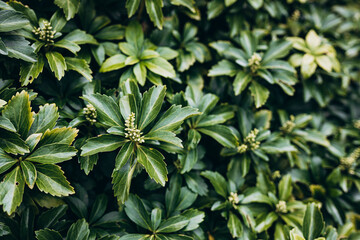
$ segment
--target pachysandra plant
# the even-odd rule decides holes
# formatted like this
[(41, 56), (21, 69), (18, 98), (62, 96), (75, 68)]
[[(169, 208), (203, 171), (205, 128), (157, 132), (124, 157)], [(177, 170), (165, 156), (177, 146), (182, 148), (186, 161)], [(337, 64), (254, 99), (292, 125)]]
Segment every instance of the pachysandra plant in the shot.
[(242, 49), (236, 47), (231, 43), (227, 41), (219, 41), (211, 43), (210, 46), (216, 50), (219, 54), (225, 58), (212, 67), (209, 72), (208, 76), (226, 76), (235, 77), (233, 83), (233, 87), (235, 95), (241, 94), (248, 86), (254, 99), (256, 108), (258, 108), (265, 104), (271, 92), (260, 82), (264, 81), (270, 84), (276, 84), (280, 86), (287, 95), (294, 95), (294, 89), (292, 86), (296, 84), (297, 80), (294, 75), (295, 69), (286, 61), (280, 59), (287, 55), (291, 48), (291, 42), (283, 40), (273, 41), (265, 52), (259, 49), (259, 39), (253, 33), (243, 31), (239, 39), (240, 45)]
[(83, 98), (93, 105), (97, 113), (97, 120), (107, 127), (107, 134), (101, 135), (97, 137), (89, 139), (86, 144), (82, 147), (82, 156), (88, 156), (101, 152), (112, 151), (120, 148), (115, 160), (115, 167), (112, 175), (115, 194), (120, 202), (124, 202), (127, 198), (130, 190), (131, 179), (137, 165), (143, 166), (150, 177), (160, 184), (164, 186), (167, 179), (167, 170), (163, 155), (157, 149), (159, 146), (159, 142), (169, 143), (178, 147), (182, 147), (181, 139), (178, 138), (174, 132), (178, 129), (184, 120), (199, 113), (197, 109), (189, 107), (184, 107), (173, 105), (160, 117), (158, 116), (160, 112), (166, 91), (166, 86), (161, 86), (153, 87), (143, 94), (141, 94), (135, 81), (131, 80), (127, 80), (122, 85), (122, 95), (117, 102), (112, 98), (108, 96), (99, 94), (93, 94)]
[(8, 57), (20, 59), (30, 63), (36, 62), (36, 56), (33, 48), (29, 44), (30, 42), (26, 41), (24, 37), (18, 35), (15, 31), (23, 28), (28, 25), (29, 25), (29, 21), (22, 13), (17, 11), (9, 6), (6, 5), (6, 8), (2, 9), (2, 4), (0, 7), (0, 54)]
[(295, 67), (300, 67), (301, 74), (305, 80), (306, 79), (312, 76), (315, 72), (318, 66), (324, 70), (328, 72), (332, 72), (332, 70), (339, 72), (340, 70), (340, 64), (336, 56), (336, 51), (332, 45), (328, 43), (317, 34), (314, 30), (310, 30), (306, 35), (305, 40), (301, 38), (297, 37), (289, 37), (288, 40), (292, 42), (295, 49), (305, 53), (302, 54), (298, 53), (294, 53), (289, 59), (290, 63)]
[(360, 2), (355, 0), (332, 1), (282, 0), (127, 0), (123, 1), (105, 0), (0, 0), (0, 240), (228, 240), (233, 239), (260, 240), (355, 240), (360, 239), (360, 70)]
[[(90, 81), (92, 80), (92, 72), (87, 62), (83, 59), (74, 57), (81, 49), (80, 45), (85, 43), (98, 44), (96, 40), (93, 37), (78, 29), (71, 32), (64, 36), (61, 32), (66, 23), (65, 17), (60, 10), (54, 13), (49, 20), (42, 18), (38, 19), (34, 11), (18, 2), (12, 2), (11, 5), (17, 8), (21, 8), (23, 13), (30, 16), (30, 25), (25, 28), (20, 34), (33, 41), (34, 50), (37, 55), (37, 61), (33, 63), (22, 64), (20, 71), (20, 79), (23, 86), (33, 82), (40, 74), (44, 68), (45, 61), (47, 61), (48, 65), (55, 76), (60, 81), (65, 74), (65, 71), (72, 70), (77, 72)], [(70, 55), (62, 53), (62, 48), (73, 54)]]
[(12, 214), (21, 203), (23, 199), (25, 184), (32, 190), (35, 186), (41, 191), (56, 196), (66, 196), (74, 193), (74, 190), (66, 179), (62, 170), (57, 164), (71, 159), (76, 153), (76, 149), (70, 146), (74, 140), (78, 131), (73, 128), (54, 128), (59, 116), (55, 104), (41, 106), (37, 114), (31, 112), (29, 96), (28, 92), (22, 91), (11, 98), (11, 99), (1, 112), (0, 120), (0, 131), (1, 135), (0, 144), (0, 174), (5, 175), (0, 185), (2, 190), (0, 196), (0, 203), (8, 214)]
[(177, 52), (169, 48), (158, 48), (145, 38), (144, 40), (144, 34), (141, 25), (137, 22), (133, 21), (126, 29), (125, 36), (126, 42), (120, 42), (119, 47), (122, 53), (116, 54), (105, 60), (101, 67), (100, 72), (106, 72), (124, 68), (125, 70), (121, 76), (120, 81), (123, 81), (129, 78), (135, 79), (143, 87), (147, 79), (155, 84), (161, 84), (162, 82), (161, 77), (170, 78), (175, 78), (176, 76), (174, 68), (167, 60), (173, 59), (177, 56)]

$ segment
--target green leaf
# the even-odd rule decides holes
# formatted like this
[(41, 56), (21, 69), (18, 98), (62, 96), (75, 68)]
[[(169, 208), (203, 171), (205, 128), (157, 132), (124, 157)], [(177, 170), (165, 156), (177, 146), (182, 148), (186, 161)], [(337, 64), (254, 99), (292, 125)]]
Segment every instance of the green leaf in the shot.
[(20, 81), (23, 86), (25, 86), (31, 83), (38, 77), (40, 73), (42, 73), (44, 65), (44, 59), (42, 56), (38, 56), (38, 61), (34, 63), (22, 63), (20, 69)]
[(126, 164), (133, 154), (134, 152), (134, 142), (130, 141), (128, 142), (126, 142), (121, 148), (116, 157), (115, 164), (115, 170), (119, 170), (121, 168)]
[(129, 18), (133, 16), (137, 10), (141, 1), (139, 0), (127, 0), (126, 3), (126, 7), (128, 15)]
[(24, 39), (24, 37), (15, 35), (2, 35), (1, 38), (2, 42), (5, 44), (8, 54), (7, 52), (8, 57), (10, 57), (23, 60), (27, 62), (33, 62), (33, 63), (37, 61), (37, 57), (35, 53), (34, 54), (34, 50), (29, 44), (31, 43)]
[(29, 94), (27, 92), (23, 91), (20, 93), (16, 93), (16, 95), (12, 97), (12, 98), (5, 107), (2, 113), (3, 117), (5, 117), (10, 120), (12, 124), (13, 124), (17, 131), (23, 139), (26, 138), (33, 120), (32, 115), (29, 98)]
[(103, 72), (107, 72), (117, 70), (122, 68), (126, 66), (125, 65), (126, 56), (122, 54), (116, 54), (105, 60), (101, 66), (100, 70), (98, 71)]
[(254, 81), (253, 81), (251, 85), (250, 86), (251, 95), (253, 96), (255, 103), (256, 108), (258, 108), (265, 104), (268, 98), (270, 93), (268, 89), (262, 85)]
[(330, 57), (326, 55), (321, 55), (323, 56), (316, 56), (315, 59), (317, 64), (323, 69), (328, 72), (331, 72), (332, 68), (332, 63)]
[(108, 199), (106, 195), (104, 194), (102, 194), (97, 196), (91, 210), (89, 221), (90, 224), (96, 222), (99, 218), (103, 216), (106, 210), (108, 202)]
[(24, 179), (26, 183), (29, 187), (31, 190), (34, 187), (37, 176), (37, 172), (35, 167), (31, 162), (27, 161), (21, 161), (20, 164), (21, 168), (24, 178)]
[(21, 203), (23, 198), (25, 182), (22, 175), (20, 167), (18, 166), (5, 176), (3, 180), (0, 184), (0, 189), (1, 187), (2, 191), (0, 191), (0, 204), (3, 205), (3, 210), (9, 214), (9, 215), (12, 214)]
[(48, 61), (51, 71), (54, 72), (56, 78), (59, 80), (65, 75), (65, 71), (67, 70), (67, 66), (65, 60), (65, 59), (60, 53), (56, 52), (46, 52), (46, 54), (45, 55)]
[(21, 13), (16, 11), (8, 10), (1, 10), (0, 13), (0, 32), (9, 32), (15, 30), (20, 29), (29, 24), (29, 22), (27, 18)]
[(233, 63), (227, 60), (222, 60), (215, 65), (209, 70), (208, 76), (222, 76), (224, 75), (233, 77), (239, 70), (238, 66), (237, 66)]
[(304, 237), (308, 240), (313, 240), (320, 236), (321, 233), (324, 227), (324, 222), (323, 217), (320, 210), (315, 203), (311, 203), (307, 206), (303, 222), (303, 229), (302, 229)]
[(193, 13), (197, 12), (196, 11), (195, 7), (194, 4), (195, 6), (195, 1), (193, 0), (171, 0), (171, 4), (178, 6), (183, 6), (187, 8)]
[(146, 79), (147, 74), (147, 70), (144, 63), (140, 62), (135, 65), (133, 69), (133, 72), (135, 76), (137, 81), (138, 81), (141, 86), (144, 86)]
[(122, 120), (120, 111), (119, 107), (114, 100), (114, 99), (108, 96), (99, 94), (94, 94), (90, 95), (85, 95), (83, 98), (87, 101), (91, 103), (96, 109), (97, 115), (97, 119), (99, 122), (104, 124), (108, 126), (123, 126), (123, 120)]
[(90, 234), (89, 225), (86, 221), (85, 219), (81, 219), (71, 225), (67, 233), (66, 239), (83, 240), (87, 240)]
[(143, 61), (143, 62), (148, 69), (154, 73), (166, 78), (174, 78), (176, 75), (175, 71), (173, 67), (168, 61), (161, 57), (158, 57), (147, 60)]
[(263, 5), (263, 0), (248, 0), (248, 1), (253, 8), (257, 10)]
[(67, 144), (63, 144), (53, 143), (55, 144), (50, 144), (44, 145), (37, 149), (28, 157), (25, 159), (28, 161), (45, 164), (54, 164), (69, 160), (74, 156), (75, 156), (77, 151), (74, 147), (70, 146)]
[(65, 215), (67, 210), (68, 210), (68, 206), (65, 204), (63, 204), (56, 207), (54, 207), (40, 214), (40, 215), (37, 222), (37, 227), (42, 228), (49, 228), (55, 225), (59, 220), (61, 218)]
[(151, 231), (156, 229), (151, 229), (151, 222), (149, 214), (148, 214), (142, 201), (138, 196), (134, 195), (130, 195), (128, 200), (125, 203), (125, 211), (128, 217), (135, 223), (139, 226), (143, 228)]
[(274, 41), (270, 44), (269, 48), (264, 55), (262, 59), (262, 62), (265, 63), (270, 61), (273, 60), (284, 57), (288, 54), (292, 47), (292, 43), (289, 41), (277, 40), (279, 41)]
[(68, 71), (69, 70), (73, 70), (77, 72), (87, 79), (88, 81), (92, 81), (92, 71), (89, 66), (86, 60), (82, 59), (66, 57), (65, 59)]
[(151, 215), (151, 224), (152, 224), (151, 228), (153, 229), (157, 229), (161, 222), (162, 218), (162, 210), (160, 208), (156, 208), (152, 210)]
[(166, 92), (166, 87), (164, 86), (153, 86), (153, 87), (143, 94), (142, 107), (141, 107), (139, 123), (138, 129), (142, 130), (152, 122), (157, 116), (161, 108)]
[(215, 126), (202, 127), (197, 129), (198, 131), (211, 137), (214, 139), (219, 143), (225, 147), (230, 148), (236, 148), (237, 146), (237, 138), (229, 127), (221, 125), (213, 125)]
[(163, 1), (161, 0), (145, 0), (145, 2), (146, 10), (151, 20), (157, 28), (162, 29), (163, 21), (163, 12), (162, 14)]
[(240, 42), (242, 46), (246, 53), (247, 53), (248, 57), (250, 57), (256, 52), (257, 46), (257, 42), (255, 37), (251, 32), (247, 31), (242, 31), (240, 37)]
[(126, 165), (119, 169), (114, 169), (113, 173), (112, 174), (112, 179), (114, 194), (118, 201), (119, 202), (123, 204), (128, 199), (130, 188), (132, 178), (136, 165), (135, 165), (131, 167), (129, 162)]
[(61, 240), (63, 239), (59, 232), (55, 231), (56, 230), (46, 229), (40, 229), (42, 230), (35, 231), (36, 237), (37, 240)]
[(249, 84), (252, 80), (251, 74), (243, 72), (244, 71), (239, 71), (236, 75), (235, 79), (233, 83), (233, 86), (235, 95), (237, 95), (241, 94), (241, 92), (245, 90), (245, 89)]
[(307, 130), (305, 135), (303, 136), (306, 141), (309, 141), (323, 146), (328, 147), (330, 144), (329, 140), (328, 140), (324, 134), (318, 131), (314, 130)]
[(0, 136), (7, 136), (5, 137), (1, 137), (0, 140), (0, 148), (2, 148), (5, 152), (10, 153), (15, 155), (29, 153), (29, 148), (25, 142), (26, 141), (22, 140), (18, 134), (4, 130), (0, 128)]
[(175, 216), (163, 221), (160, 225), (157, 230), (157, 232), (162, 233), (169, 233), (176, 232), (184, 228), (189, 222), (189, 221), (186, 217), (179, 215), (177, 216)]
[(196, 209), (188, 209), (190, 210), (186, 210), (184, 213), (180, 214), (185, 217), (190, 221), (184, 230), (185, 231), (190, 231), (194, 230), (198, 228), (201, 222), (203, 222), (205, 217), (205, 213)]
[(168, 131), (157, 131), (155, 132), (151, 132), (145, 135), (145, 140), (149, 139), (150, 140), (156, 140), (172, 144), (181, 148), (183, 148), (182, 141), (182, 140), (177, 137), (175, 133)]
[(39, 109), (38, 113), (34, 115), (34, 120), (29, 131), (29, 135), (33, 134), (34, 133), (44, 133), (46, 130), (55, 128), (56, 122), (59, 117), (58, 109), (56, 105), (54, 104), (45, 104), (44, 106), (40, 106)]
[(16, 129), (14, 125), (12, 124), (10, 120), (5, 117), (1, 116), (0, 117), (0, 128), (1, 128), (8, 131), (16, 133)]
[(140, 51), (143, 45), (144, 41), (144, 35), (142, 27), (137, 21), (131, 21), (129, 25), (127, 27), (125, 33), (126, 40), (129, 44), (133, 45), (136, 49), (136, 51)]
[(87, 175), (92, 171), (94, 167), (97, 163), (98, 159), (99, 158), (97, 154), (93, 155), (87, 156), (79, 156), (80, 169), (84, 170), (85, 174)]
[(307, 54), (305, 54), (302, 59), (301, 66), (301, 75), (306, 79), (313, 75), (314, 74), (317, 67), (317, 64), (315, 63), (315, 59), (313, 55)]
[[(74, 43), (79, 45), (83, 44), (87, 44), (98, 45), (98, 43), (95, 38), (91, 35), (86, 33), (86, 32), (79, 29), (77, 29), (67, 34), (63, 39)], [(60, 1), (62, 0), (58, 0)], [(69, 0), (65, 0), (67, 1)]]
[(206, 178), (210, 181), (214, 188), (217, 193), (226, 199), (227, 199), (228, 196), (227, 185), (225, 178), (220, 174), (217, 172), (207, 171), (203, 171), (202, 173), (201, 171), (201, 176), (205, 177)]
[(227, 226), (233, 238), (240, 237), (242, 236), (242, 224), (239, 219), (235, 214), (230, 211), (229, 214), (229, 218), (227, 224)]
[(293, 73), (295, 73), (295, 70), (288, 62), (280, 60), (272, 60), (272, 61), (265, 63), (262, 66), (267, 69), (282, 70)]
[(66, 179), (64, 175), (64, 173), (59, 166), (50, 164), (43, 164), (39, 165), (36, 165), (37, 175), (36, 185), (39, 189), (40, 191), (51, 194), (53, 196), (67, 196), (74, 193), (74, 190)]
[(143, 165), (146, 171), (152, 179), (164, 186), (166, 181), (167, 181), (167, 176), (168, 170), (167, 172), (166, 164), (163, 159), (164, 159), (163, 155), (158, 151), (156, 149), (146, 148), (148, 147), (139, 146), (137, 152), (138, 162)]
[(55, 3), (58, 7), (62, 8), (66, 17), (66, 20), (69, 20), (73, 18), (78, 11), (79, 9), (80, 4), (80, 0), (54, 0), (54, 5)]
[(88, 139), (86, 143), (81, 147), (82, 153), (81, 151), (81, 156), (87, 156), (95, 154), (101, 152), (109, 152), (117, 149), (125, 143), (123, 138), (119, 136), (111, 135), (100, 135), (100, 136)]
[(161, 117), (160, 119), (156, 121), (156, 123), (153, 127), (150, 132), (163, 131), (173, 131), (177, 129), (182, 124), (184, 120), (193, 116), (198, 115), (200, 114), (197, 109), (190, 107), (182, 107), (179, 105), (172, 105)]
[(292, 194), (292, 188), (293, 190), (292, 184), (291, 175), (286, 175), (282, 177), (281, 181), (280, 181), (278, 186), (279, 192), (279, 200), (281, 200), (288, 201)]
[(1, 174), (5, 172), (11, 168), (11, 167), (17, 163), (17, 160), (13, 159), (12, 157), (7, 154), (0, 148), (0, 174)]
[(127, 234), (123, 236), (118, 240), (153, 240), (150, 235), (146, 234)]
[(71, 52), (74, 54), (75, 54), (81, 50), (81, 47), (77, 44), (68, 40), (64, 39), (61, 40), (54, 43), (54, 46), (57, 47), (69, 50)]
[(41, 146), (55, 143), (60, 144), (62, 144), (71, 145), (77, 135), (78, 130), (74, 128), (68, 127), (69, 128), (64, 127), (62, 128), (57, 128), (50, 130), (49, 129), (45, 131), (39, 144)]

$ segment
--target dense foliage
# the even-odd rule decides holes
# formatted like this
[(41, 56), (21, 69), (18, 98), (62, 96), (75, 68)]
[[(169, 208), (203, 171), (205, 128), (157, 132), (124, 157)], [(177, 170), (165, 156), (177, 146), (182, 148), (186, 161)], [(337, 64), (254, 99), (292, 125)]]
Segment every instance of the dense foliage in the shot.
[(360, 4), (357, 0), (68, 0), (11, 0), (7, 2), (0, 0), (0, 207), (0, 239), (39, 240), (190, 240), (265, 239), (288, 240), (315, 240), (360, 239)]

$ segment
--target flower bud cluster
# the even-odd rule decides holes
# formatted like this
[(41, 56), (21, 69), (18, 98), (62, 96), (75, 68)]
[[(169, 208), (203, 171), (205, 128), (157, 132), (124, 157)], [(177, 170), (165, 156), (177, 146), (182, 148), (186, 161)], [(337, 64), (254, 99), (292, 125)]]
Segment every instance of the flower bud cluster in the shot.
[(354, 127), (358, 129), (360, 129), (360, 120), (356, 120), (354, 123)]
[(286, 133), (291, 133), (293, 130), (296, 124), (294, 122), (295, 118), (292, 114), (290, 117), (290, 120), (286, 121), (283, 125), (284, 126), (280, 127), (280, 130)]
[(145, 142), (143, 135), (142, 137), (142, 132), (139, 130), (135, 124), (135, 113), (132, 112), (129, 116), (125, 121), (125, 127), (126, 125), (125, 132), (126, 130), (125, 137), (126, 138), (127, 138), (136, 143), (142, 144), (141, 143)]
[(41, 40), (47, 43), (54, 43), (54, 36), (56, 32), (55, 30), (52, 30), (52, 26), (51, 26), (50, 22), (46, 21), (44, 21), (44, 27), (38, 27), (37, 29), (35, 26), (33, 30), (32, 30), (35, 35), (38, 36), (39, 40)]
[(83, 109), (83, 113), (87, 121), (88, 121), (92, 124), (96, 122), (97, 114), (95, 107), (91, 104), (87, 104), (85, 108)]
[(238, 204), (239, 203), (239, 199), (237, 194), (233, 192), (231, 192), (229, 197), (228, 198), (229, 202), (234, 205)]
[(243, 142), (244, 143), (240, 145), (237, 150), (238, 150), (239, 153), (244, 153), (249, 150), (254, 150), (260, 147), (260, 142), (255, 140), (259, 132), (259, 130), (255, 128), (255, 129), (250, 132), (245, 138)]
[(252, 58), (248, 59), (248, 63), (250, 67), (252, 72), (256, 72), (259, 69), (261, 60), (262, 60), (261, 56), (257, 53), (255, 53), (250, 57)]
[(340, 166), (344, 169), (349, 169), (347, 170), (354, 172), (351, 169), (353, 165), (360, 156), (360, 148), (358, 148), (354, 150), (348, 157), (344, 157), (340, 159)]
[(286, 202), (282, 200), (280, 200), (276, 205), (276, 212), (281, 213), (286, 213), (288, 212)]
[(296, 21), (300, 18), (301, 14), (301, 13), (297, 8), (292, 14), (291, 19), (294, 21)]

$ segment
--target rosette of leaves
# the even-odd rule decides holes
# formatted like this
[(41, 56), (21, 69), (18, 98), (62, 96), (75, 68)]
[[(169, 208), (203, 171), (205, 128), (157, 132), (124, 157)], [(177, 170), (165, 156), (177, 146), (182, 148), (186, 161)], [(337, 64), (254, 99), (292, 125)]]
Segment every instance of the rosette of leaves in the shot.
[(184, 25), (182, 35), (179, 30), (172, 30), (172, 34), (174, 41), (178, 49), (178, 55), (176, 59), (177, 67), (178, 71), (183, 72), (187, 70), (194, 65), (196, 61), (202, 63), (207, 60), (211, 59), (210, 53), (207, 47), (203, 44), (199, 42), (196, 36), (198, 32), (198, 28), (194, 25), (189, 22)]
[(41, 213), (38, 213), (39, 209), (38, 209), (32, 205), (21, 207), (21, 210), (16, 212), (12, 216), (8, 216), (5, 214), (0, 214), (0, 218), (2, 234), (0, 235), (0, 239), (20, 240), (27, 239), (34, 239), (34, 234), (35, 230), (47, 228), (48, 229), (55, 229), (59, 231), (69, 227), (69, 225), (64, 219), (68, 206), (62, 202), (62, 204), (58, 206), (52, 208), (48, 210), (41, 211)]
[[(81, 219), (71, 225), (66, 233), (65, 237), (62, 236), (60, 232), (52, 229), (47, 228), (39, 230), (35, 232), (37, 240), (46, 240), (51, 239), (58, 240), (62, 239), (71, 240), (75, 239), (80, 240), (88, 240), (93, 238), (90, 238), (90, 232), (88, 223), (83, 219)], [(107, 236), (103, 238), (98, 238), (104, 240), (106, 239), (117, 240), (120, 238), (116, 236), (112, 237)]]
[(223, 146), (229, 148), (233, 148), (237, 146), (237, 138), (230, 127), (223, 125), (225, 122), (234, 117), (234, 110), (232, 106), (224, 104), (222, 105), (218, 105), (219, 97), (214, 94), (209, 93), (205, 94), (198, 88), (190, 85), (186, 88), (185, 95), (185, 99), (189, 106), (199, 109), (202, 114), (188, 120), (187, 123), (190, 129), (188, 133), (188, 139), (190, 148), (195, 148), (201, 139), (201, 133), (209, 136), (215, 140)]
[(340, 72), (340, 64), (336, 57), (336, 51), (334, 47), (324, 39), (319, 36), (314, 30), (310, 30), (306, 35), (305, 40), (299, 37), (288, 37), (287, 39), (293, 43), (293, 48), (300, 51), (305, 53), (295, 53), (288, 59), (292, 66), (296, 67), (300, 66), (300, 70), (301, 74), (304, 79), (310, 78), (315, 72), (318, 66), (327, 72), (331, 72), (333, 71)]
[(157, 85), (162, 84), (161, 77), (170, 78), (175, 78), (176, 76), (175, 70), (168, 60), (175, 58), (177, 56), (177, 52), (169, 48), (163, 47), (158, 48), (148, 40), (144, 38), (144, 34), (141, 26), (138, 22), (133, 21), (126, 27), (125, 36), (126, 42), (120, 42), (119, 47), (122, 53), (118, 53), (105, 60), (100, 69), (100, 72), (107, 72), (122, 69), (126, 70), (122, 74), (120, 79), (121, 83), (129, 78), (135, 79), (143, 87), (147, 79)]
[(261, 110), (256, 112), (255, 114), (240, 107), (238, 111), (239, 132), (236, 131), (239, 139), (242, 139), (236, 148), (224, 148), (221, 152), (221, 156), (234, 156), (231, 160), (231, 162), (241, 162), (241, 170), (242, 176), (246, 176), (250, 169), (252, 163), (255, 164), (255, 169), (262, 170), (266, 163), (270, 161), (270, 156), (275, 156), (279, 154), (296, 152), (297, 150), (291, 143), (289, 140), (283, 137), (276, 132), (272, 132), (269, 130), (272, 117), (272, 112), (268, 110)]
[[(125, 204), (125, 212), (132, 222), (135, 223), (139, 232), (148, 232), (146, 233), (130, 233), (126, 234), (120, 238), (121, 240), (142, 239), (146, 240), (157, 239), (162, 239), (179, 240), (177, 239), (191, 240), (198, 234), (196, 231), (202, 231), (199, 229), (199, 225), (204, 219), (204, 213), (196, 209), (189, 209), (180, 213), (180, 210), (187, 208), (196, 200), (196, 194), (194, 194), (185, 188), (181, 188), (181, 191), (177, 191), (173, 193), (167, 192), (166, 197), (166, 214), (164, 213), (165, 209), (157, 207), (152, 209), (151, 205), (143, 203), (145, 202), (136, 195), (131, 194)], [(168, 209), (178, 211), (177, 215), (169, 215)], [(184, 201), (180, 202), (177, 197), (179, 197)], [(189, 193), (193, 194), (195, 197), (188, 195)], [(181, 195), (173, 195), (177, 193)], [(175, 207), (178, 209), (171, 209)]]
[(325, 223), (323, 219), (323, 216), (318, 206), (314, 203), (309, 203), (307, 206), (303, 221), (302, 228), (295, 228), (290, 231), (289, 235), (291, 240), (334, 240), (338, 239), (338, 235), (335, 229), (331, 226), (326, 229), (326, 233), (324, 232), (325, 228)]
[(204, 171), (200, 174), (209, 180), (218, 196), (216, 198), (212, 203), (211, 208), (212, 211), (221, 211), (221, 216), (227, 220), (227, 226), (230, 233), (233, 238), (256, 239), (256, 234), (254, 230), (256, 217), (261, 211), (259, 206), (271, 202), (269, 198), (264, 194), (263, 194), (256, 188), (246, 188), (246, 190), (240, 193), (244, 186), (245, 180), (241, 177), (239, 164), (238, 164), (228, 171), (228, 182), (223, 176), (217, 172), (208, 171)]
[[(140, 17), (144, 8), (145, 7), (150, 19), (157, 28), (161, 29), (163, 28), (164, 18), (162, 9), (164, 5), (163, 0), (126, 0), (126, 7), (129, 19), (130, 18), (138, 11), (140, 7), (139, 14)], [(191, 0), (170, 0), (169, 2), (173, 5), (183, 7), (190, 11), (190, 15), (195, 15), (195, 16), (199, 15), (199, 11), (195, 6), (195, 1)]]
[(167, 170), (163, 155), (156, 149), (161, 147), (158, 142), (164, 142), (182, 148), (181, 141), (174, 132), (178, 130), (183, 121), (188, 118), (199, 114), (197, 109), (190, 107), (184, 107), (173, 105), (163, 114), (159, 115), (166, 92), (166, 86), (154, 86), (142, 95), (135, 81), (131, 80), (127, 80), (122, 85), (122, 95), (117, 102), (112, 98), (108, 96), (99, 94), (95, 94), (84, 96), (84, 99), (93, 105), (97, 113), (97, 121), (105, 126), (108, 134), (101, 135), (97, 137), (89, 139), (82, 149), (81, 156), (88, 156), (103, 152), (113, 151), (120, 148), (115, 161), (115, 167), (112, 175), (114, 187), (115, 195), (120, 202), (124, 202), (128, 197), (130, 186), (132, 176), (137, 165), (142, 165), (152, 179), (164, 186), (167, 179)]
[(191, 107), (199, 109), (202, 114), (194, 117), (186, 121), (188, 127), (187, 138), (184, 144), (185, 148), (181, 151), (177, 151), (179, 160), (177, 167), (180, 171), (183, 174), (190, 171), (198, 161), (199, 155), (198, 144), (200, 143), (203, 134), (212, 138), (226, 148), (235, 148), (237, 145), (237, 137), (230, 127), (222, 124), (234, 117), (234, 110), (232, 106), (223, 104), (224, 105), (218, 105), (219, 97), (210, 93), (204, 94), (201, 89), (190, 85), (186, 89), (185, 94), (175, 94), (173, 102), (177, 104), (186, 104)]
[(109, 198), (104, 194), (97, 195), (97, 196), (92, 204), (90, 204), (86, 190), (82, 188), (76, 188), (77, 195), (68, 197), (64, 199), (68, 203), (69, 208), (72, 212), (78, 219), (75, 220), (75, 222), (79, 220), (84, 219), (88, 226), (90, 232), (89, 237), (91, 239), (100, 239), (103, 237), (110, 236), (121, 231), (120, 228), (121, 222), (123, 222), (125, 218), (122, 213), (116, 210), (108, 211), (109, 206), (108, 202)]
[[(281, 125), (279, 134), (290, 141), (292, 145), (298, 147), (296, 148), (303, 151), (307, 154), (310, 154), (311, 152), (310, 146), (307, 144), (310, 142), (326, 147), (330, 147), (330, 143), (327, 139), (326, 135), (315, 129), (307, 128), (307, 127), (313, 119), (311, 115), (305, 114), (300, 114), (295, 116), (293, 115), (288, 116), (288, 114), (283, 110), (278, 110)], [(293, 167), (295, 161), (302, 161), (297, 158), (299, 151), (297, 152), (288, 152), (287, 155), (290, 162)]]
[(24, 60), (24, 61), (33, 63), (36, 62), (36, 56), (33, 49), (30, 44), (23, 36), (20, 35), (15, 31), (23, 28), (29, 24), (29, 20), (20, 12), (17, 11), (2, 1), (0, 1), (0, 54), (13, 58)]
[(259, 40), (252, 32), (242, 31), (239, 40), (241, 48), (237, 48), (231, 43), (227, 41), (219, 41), (210, 43), (210, 46), (216, 50), (220, 56), (225, 58), (212, 67), (207, 76), (226, 76), (235, 77), (233, 85), (235, 95), (241, 94), (248, 86), (255, 102), (255, 106), (258, 108), (265, 104), (269, 96), (270, 92), (267, 87), (262, 84), (262, 81), (272, 84), (276, 84), (280, 86), (286, 94), (293, 95), (294, 91), (293, 85), (297, 82), (295, 75), (295, 70), (287, 61), (279, 60), (287, 55), (291, 48), (291, 42), (283, 40), (274, 41), (270, 43), (268, 49), (264, 52), (258, 42)]
[(299, 169), (291, 169), (291, 175), (293, 176), (293, 180), (297, 182), (300, 189), (300, 193), (311, 201), (319, 202), (323, 206), (322, 209), (329, 222), (334, 222), (340, 225), (344, 225), (346, 216), (345, 216), (347, 207), (350, 206), (350, 199), (347, 198), (339, 186), (339, 182), (341, 179), (341, 172), (339, 168), (332, 169), (324, 168), (325, 164), (319, 156), (315, 156), (307, 160), (309, 163), (307, 168)]
[[(243, 6), (243, 2), (245, 1), (231, 0), (213, 0), (207, 3), (207, 10), (208, 18), (209, 20), (217, 17), (223, 13), (226, 8), (234, 8), (234, 4), (240, 3), (242, 8)], [(247, 0), (247, 3), (251, 5), (253, 8), (257, 10), (263, 6), (264, 1), (262, 0)]]
[(271, 228), (274, 229), (274, 239), (286, 239), (287, 235), (287, 226), (301, 228), (305, 211), (305, 205), (300, 201), (295, 200), (292, 194), (293, 191), (292, 180), (290, 175), (283, 176), (278, 185), (276, 190), (275, 184), (263, 173), (259, 173), (257, 177), (257, 187), (261, 190), (263, 194), (267, 194), (269, 199), (268, 209), (259, 214), (256, 219), (256, 225), (255, 230), (260, 233), (260, 232), (267, 231)]
[(67, 196), (74, 193), (73, 189), (65, 178), (64, 173), (57, 164), (71, 159), (77, 152), (75, 148), (70, 146), (77, 135), (77, 130), (73, 128), (54, 128), (59, 116), (55, 104), (41, 106), (37, 114), (33, 114), (31, 110), (29, 96), (28, 92), (22, 91), (11, 98), (7, 105), (3, 108), (0, 118), (0, 135), (2, 136), (0, 140), (0, 173), (3, 177), (0, 186), (3, 190), (0, 195), (0, 202), (3, 206), (3, 210), (9, 214), (13, 213), (22, 201), (26, 184), (31, 190), (36, 186), (41, 191), (56, 196)]
[(90, 61), (91, 54), (97, 63), (101, 66), (105, 59), (106, 55), (108, 56), (112, 53), (114, 48), (117, 49), (116, 44), (111, 41), (118, 41), (123, 39), (125, 34), (125, 27), (120, 24), (111, 24), (111, 20), (108, 16), (104, 15), (96, 15), (96, 10), (95, 1), (91, 0), (85, 0), (80, 2), (79, 12), (78, 14), (81, 24), (81, 28), (88, 34), (92, 36), (99, 44), (97, 45), (93, 44), (89, 44), (89, 47), (83, 47), (80, 53), (83, 53), (89, 63)]
[[(20, 80), (23, 85), (27, 85), (37, 78), (44, 68), (46, 62), (50, 69), (58, 80), (61, 80), (66, 71), (72, 70), (77, 72), (90, 81), (92, 80), (92, 72), (86, 60), (74, 57), (81, 49), (80, 45), (85, 43), (98, 45), (97, 41), (92, 36), (85, 33), (84, 31), (77, 29), (63, 36), (61, 32), (66, 23), (66, 20), (62, 12), (59, 10), (54, 13), (49, 21), (45, 19), (41, 18), (38, 19), (34, 11), (28, 7), (14, 1), (10, 3), (14, 8), (19, 9), (25, 14), (26, 14), (31, 24), (31, 25), (20, 33), (30, 40), (34, 41), (33, 46), (37, 55), (37, 62), (30, 64), (22, 64), (20, 72)], [(69, 57), (69, 52), (71, 53)]]

